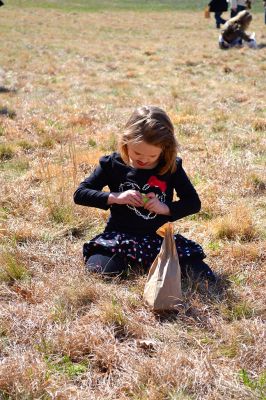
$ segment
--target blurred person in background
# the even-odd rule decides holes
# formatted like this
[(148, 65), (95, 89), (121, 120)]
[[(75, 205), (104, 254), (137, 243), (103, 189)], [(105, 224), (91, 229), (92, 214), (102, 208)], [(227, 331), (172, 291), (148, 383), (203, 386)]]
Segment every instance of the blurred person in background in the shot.
[(251, 9), (251, 0), (230, 0), (231, 8), (231, 18), (235, 17), (239, 12), (244, 10)]
[(226, 20), (221, 17), (222, 13), (227, 11), (228, 9), (228, 4), (227, 0), (211, 0), (209, 4), (208, 4), (210, 13), (211, 12), (214, 12), (214, 16), (216, 23), (216, 28), (219, 29), (221, 24), (225, 24)]
[(249, 11), (245, 10), (239, 12), (236, 16), (228, 20), (224, 26), (223, 30), (219, 37), (219, 47), (222, 49), (228, 49), (234, 47), (242, 47), (245, 41), (247, 43), (248, 47), (252, 48), (256, 48), (257, 46), (256, 44), (255, 33), (249, 34), (246, 32), (252, 20), (252, 16)]

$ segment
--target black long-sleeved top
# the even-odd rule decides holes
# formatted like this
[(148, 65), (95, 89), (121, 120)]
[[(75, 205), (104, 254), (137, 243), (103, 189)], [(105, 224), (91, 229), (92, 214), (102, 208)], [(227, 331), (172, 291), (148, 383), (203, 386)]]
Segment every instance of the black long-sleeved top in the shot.
[(209, 11), (212, 12), (224, 12), (228, 10), (228, 4), (227, 0), (212, 0), (208, 3), (209, 7)]
[[(90, 176), (81, 182), (74, 194), (74, 202), (77, 204), (91, 207), (95, 207), (106, 210), (110, 207), (110, 216), (107, 223), (105, 231), (115, 231), (136, 234), (153, 234), (160, 226), (169, 221), (174, 221), (199, 211), (201, 206), (201, 203), (197, 193), (182, 167), (182, 161), (179, 157), (176, 160), (177, 167), (176, 172), (159, 175), (158, 172), (161, 165), (157, 165), (154, 169), (137, 169), (125, 164), (118, 153), (115, 152), (110, 155), (100, 158), (99, 165)], [(127, 205), (107, 204), (109, 194), (112, 192), (122, 192), (130, 189), (137, 190), (143, 193), (154, 192), (160, 200), (170, 208), (171, 216), (162, 215), (151, 213), (142, 207), (137, 208)], [(105, 186), (109, 187), (110, 192), (108, 192), (101, 191)], [(179, 200), (173, 201), (174, 190)]]

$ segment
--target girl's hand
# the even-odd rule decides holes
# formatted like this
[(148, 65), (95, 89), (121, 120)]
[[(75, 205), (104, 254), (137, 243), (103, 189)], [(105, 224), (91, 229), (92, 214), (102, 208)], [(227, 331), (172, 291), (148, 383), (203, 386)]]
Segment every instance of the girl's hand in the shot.
[(142, 196), (140, 192), (135, 190), (129, 190), (119, 193), (110, 193), (108, 200), (108, 204), (118, 204), (122, 205), (124, 204), (133, 206), (138, 207), (143, 207), (143, 201)]
[(165, 215), (170, 215), (170, 211), (168, 206), (164, 203), (160, 202), (158, 198), (156, 196), (154, 192), (151, 192), (146, 194), (146, 198), (150, 199), (144, 203), (143, 206), (143, 207), (151, 212), (158, 214)]

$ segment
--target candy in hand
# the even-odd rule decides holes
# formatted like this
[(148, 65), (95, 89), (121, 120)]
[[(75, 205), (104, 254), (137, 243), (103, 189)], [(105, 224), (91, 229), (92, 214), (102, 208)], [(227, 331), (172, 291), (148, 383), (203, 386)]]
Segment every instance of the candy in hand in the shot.
[(147, 203), (149, 199), (146, 195), (145, 193), (141, 193), (142, 197), (144, 203)]

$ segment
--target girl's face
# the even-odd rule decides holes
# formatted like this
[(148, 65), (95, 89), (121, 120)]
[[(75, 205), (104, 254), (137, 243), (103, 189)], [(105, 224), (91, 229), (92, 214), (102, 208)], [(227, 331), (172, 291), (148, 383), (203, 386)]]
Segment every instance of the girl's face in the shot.
[(159, 162), (159, 158), (162, 152), (162, 148), (147, 143), (143, 141), (138, 143), (131, 143), (127, 144), (128, 156), (130, 160), (131, 165), (135, 168), (142, 169), (151, 169), (155, 167)]

